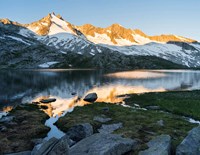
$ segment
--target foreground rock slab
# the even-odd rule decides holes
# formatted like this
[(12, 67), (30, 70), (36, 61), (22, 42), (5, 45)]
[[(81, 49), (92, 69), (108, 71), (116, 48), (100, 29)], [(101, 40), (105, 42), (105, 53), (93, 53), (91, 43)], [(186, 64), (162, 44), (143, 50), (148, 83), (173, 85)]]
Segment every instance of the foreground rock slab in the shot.
[(96, 101), (98, 97), (96, 93), (91, 93), (87, 95), (86, 95), (84, 99), (83, 100), (87, 102), (95, 102)]
[(135, 140), (130, 139), (126, 138), (122, 138), (120, 135), (110, 134), (106, 134), (98, 133), (96, 134), (95, 134), (82, 140), (69, 149), (71, 150), (70, 151), (69, 154), (72, 155), (121, 155), (134, 149), (137, 145), (137, 141)]
[(176, 155), (200, 155), (200, 126), (193, 128), (189, 133), (188, 135), (177, 148), (176, 153)]
[(162, 136), (158, 136), (153, 139), (147, 143), (147, 144), (149, 148), (149, 149), (142, 151), (139, 152), (139, 155), (168, 155), (170, 154), (171, 146), (171, 137), (168, 135), (160, 135)]
[(43, 142), (45, 143), (38, 145), (40, 146), (35, 146), (35, 147), (31, 153), (31, 155), (68, 155), (69, 153), (69, 151), (68, 140), (66, 136), (65, 136), (60, 139), (59, 140), (55, 138), (52, 138), (46, 142)]

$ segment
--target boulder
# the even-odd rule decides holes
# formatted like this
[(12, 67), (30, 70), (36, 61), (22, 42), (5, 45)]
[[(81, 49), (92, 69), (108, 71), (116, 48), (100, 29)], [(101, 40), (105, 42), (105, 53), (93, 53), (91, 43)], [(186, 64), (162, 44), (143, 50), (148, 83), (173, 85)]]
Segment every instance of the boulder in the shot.
[(176, 151), (176, 155), (184, 155), (182, 154), (191, 155), (200, 155), (200, 126), (193, 128), (188, 134), (187, 136), (181, 143), (177, 148)]
[(39, 101), (42, 103), (48, 103), (55, 102), (57, 100), (54, 98), (48, 98), (50, 99), (46, 99)]
[(49, 155), (69, 155), (69, 149), (68, 140), (65, 136), (61, 138), (52, 148), (48, 154)]
[(72, 127), (68, 130), (66, 134), (68, 137), (70, 139), (76, 142), (77, 142), (93, 134), (93, 129), (92, 125), (88, 123), (83, 123), (85, 124), (76, 125)]
[(25, 151), (21, 152), (8, 154), (6, 155), (31, 155), (31, 151)]
[(96, 101), (98, 97), (96, 93), (91, 93), (87, 95), (86, 95), (84, 99), (83, 100), (87, 102), (95, 102)]
[(118, 123), (114, 124), (105, 124), (107, 125), (103, 124), (99, 130), (98, 128), (98, 132), (101, 133), (111, 133), (116, 130), (123, 127), (122, 123)]
[(109, 118), (108, 118), (104, 115), (100, 116), (95, 116), (93, 119), (93, 120), (101, 123), (105, 123), (111, 121), (113, 119)]
[(60, 139), (59, 140), (55, 138), (51, 138), (51, 139), (47, 141), (42, 144), (38, 145), (35, 147), (34, 148), (31, 154), (32, 155), (68, 155), (69, 153), (68, 138), (65, 136)]
[(147, 143), (147, 144), (149, 148), (149, 149), (142, 151), (139, 152), (139, 155), (169, 155), (171, 151), (171, 137), (168, 135), (162, 135), (158, 136), (153, 139)]
[(110, 134), (106, 134), (99, 133), (95, 134), (82, 140), (70, 148), (70, 155), (121, 155), (134, 149), (137, 145), (137, 141), (135, 140), (130, 139), (126, 138), (122, 138), (120, 135)]
[(58, 139), (57, 139), (53, 137), (54, 138), (52, 138), (49, 140), (45, 142), (44, 142), (41, 144), (35, 146), (31, 154), (32, 155), (46, 155), (58, 141)]

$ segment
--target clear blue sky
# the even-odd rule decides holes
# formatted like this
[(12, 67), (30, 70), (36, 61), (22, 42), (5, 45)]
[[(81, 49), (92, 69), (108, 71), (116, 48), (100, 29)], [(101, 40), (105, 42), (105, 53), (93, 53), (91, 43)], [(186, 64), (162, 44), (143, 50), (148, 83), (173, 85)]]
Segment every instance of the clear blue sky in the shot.
[(64, 19), (76, 25), (81, 25), (86, 23), (90, 23), (96, 26), (106, 27), (114, 23), (118, 23), (128, 28), (138, 28), (150, 35), (167, 34), (175, 34), (184, 36), (192, 38), (200, 41), (200, 0), (1, 0), (0, 5), (0, 18), (6, 18), (23, 23), (28, 23), (39, 19), (45, 16), (50, 12), (54, 12), (61, 15)]

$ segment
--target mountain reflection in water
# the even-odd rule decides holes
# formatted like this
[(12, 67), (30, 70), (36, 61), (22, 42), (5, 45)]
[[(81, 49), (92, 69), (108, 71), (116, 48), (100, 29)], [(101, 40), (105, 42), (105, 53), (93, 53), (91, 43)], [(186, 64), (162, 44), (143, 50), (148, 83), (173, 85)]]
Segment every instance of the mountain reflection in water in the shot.
[[(56, 102), (50, 104), (51, 110), (47, 112), (50, 116), (54, 116), (62, 113), (62, 112), (72, 108), (75, 106), (82, 106), (88, 104), (82, 100), (77, 100), (78, 96), (82, 98), (89, 93), (96, 92), (98, 96), (97, 102), (105, 102), (116, 103), (123, 102), (123, 98), (115, 97), (126, 94), (150, 92), (159, 92), (171, 90), (192, 90), (200, 88), (200, 71), (184, 70), (143, 70), (123, 72), (111, 73), (100, 70), (39, 70), (29, 71), (25, 71), (1, 71), (0, 78), (1, 81), (0, 86), (0, 96), (0, 109), (3, 110), (3, 107), (10, 106), (16, 106), (17, 104), (30, 102), (34, 101), (38, 101), (44, 98), (57, 98)], [(75, 96), (72, 94), (75, 92)]]

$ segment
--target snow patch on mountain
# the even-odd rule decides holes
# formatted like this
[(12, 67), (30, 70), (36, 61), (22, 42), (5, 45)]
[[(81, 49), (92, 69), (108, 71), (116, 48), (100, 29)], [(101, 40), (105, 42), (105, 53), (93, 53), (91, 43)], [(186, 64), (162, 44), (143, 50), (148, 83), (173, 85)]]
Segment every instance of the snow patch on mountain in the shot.
[(60, 62), (54, 61), (52, 62), (47, 62), (39, 65), (40, 68), (48, 68), (53, 65), (58, 63)]
[(15, 40), (23, 43), (27, 45), (31, 45), (31, 44), (27, 42), (20, 38), (12, 36), (5, 36)]

